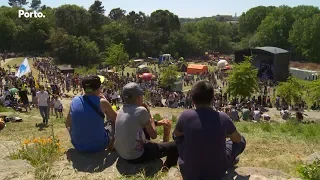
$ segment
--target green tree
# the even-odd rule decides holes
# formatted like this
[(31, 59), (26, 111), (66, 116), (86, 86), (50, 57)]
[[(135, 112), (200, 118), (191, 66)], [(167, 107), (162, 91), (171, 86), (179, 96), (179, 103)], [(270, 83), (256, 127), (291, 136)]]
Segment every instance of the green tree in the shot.
[(56, 24), (58, 28), (62, 28), (66, 30), (69, 35), (82, 36), (86, 36), (89, 34), (91, 27), (91, 17), (89, 12), (85, 9), (76, 5), (62, 5), (55, 10), (55, 14)]
[(320, 103), (320, 79), (318, 79), (318, 80), (310, 82), (308, 82), (306, 86), (307, 90), (307, 92), (306, 96), (307, 102), (310, 108), (314, 103)]
[(102, 29), (103, 32), (108, 38), (109, 36), (114, 44), (118, 44), (122, 43), (125, 44), (127, 40), (128, 32), (129, 28), (124, 24), (122, 24), (114, 21), (109, 24), (103, 26)]
[(12, 51), (14, 47), (15, 38), (17, 34), (18, 30), (13, 20), (3, 16), (0, 16), (0, 43), (0, 53), (2, 50), (2, 52), (6, 50), (8, 51)]
[(104, 17), (105, 10), (103, 5), (102, 7), (102, 2), (98, 0), (95, 0), (93, 4), (89, 7), (89, 11), (88, 11), (91, 15), (91, 19), (92, 27), (96, 28), (101, 28), (104, 23), (105, 25), (106, 19), (105, 15)]
[(206, 48), (208, 48), (208, 50), (215, 50), (219, 45), (219, 35), (220, 31), (219, 26), (219, 22), (218, 22), (213, 18), (209, 19), (206, 19), (198, 22), (197, 24), (200, 32), (203, 33), (203, 40), (207, 42), (210, 45)]
[(180, 30), (180, 24), (178, 16), (167, 10), (157, 10), (153, 12), (152, 12), (150, 17), (148, 23), (149, 30), (153, 33), (154, 41), (153, 40), (155, 50), (157, 51), (152, 54), (158, 55), (162, 53), (159, 52), (162, 51), (164, 46), (169, 43), (169, 39), (172, 33)]
[(32, 0), (30, 6), (30, 8), (34, 10), (38, 10), (40, 8), (41, 4), (41, 0)]
[(277, 8), (270, 13), (262, 22), (258, 28), (257, 31), (257, 38), (260, 46), (272, 46), (284, 48), (290, 48), (290, 43), (288, 42), (289, 34), (290, 31), (294, 22), (294, 19), (291, 10), (291, 8), (287, 6), (282, 6), (278, 8)]
[(293, 17), (296, 19), (294, 20), (303, 19), (309, 18), (316, 14), (319, 14), (320, 12), (319, 7), (314, 6), (302, 5), (298, 5), (300, 6), (293, 7), (292, 9)]
[(300, 103), (302, 99), (303, 93), (303, 86), (299, 81), (299, 80), (294, 77), (289, 77), (287, 81), (285, 82), (280, 82), (276, 87), (276, 95), (279, 96), (284, 99), (287, 103), (292, 104), (296, 103)]
[(123, 44), (121, 43), (119, 44), (114, 44), (109, 48), (107, 50), (107, 55), (106, 62), (107, 64), (115, 67), (119, 67), (123, 68), (129, 61), (129, 57), (125, 49)]
[(227, 93), (228, 93), (233, 97), (247, 98), (252, 96), (257, 90), (258, 92), (258, 84), (257, 73), (258, 73), (257, 69), (253, 68), (251, 63), (252, 57), (246, 57), (244, 61), (238, 64), (234, 64), (232, 71), (231, 70), (227, 80), (228, 82)]
[(111, 10), (109, 14), (109, 18), (115, 21), (118, 21), (125, 17), (126, 11), (120, 8), (115, 8)]
[(26, 0), (8, 0), (8, 4), (13, 7), (17, 7), (15, 6), (21, 7), (28, 4), (28, 1)]
[(50, 45), (53, 50), (52, 55), (58, 63), (69, 64), (81, 66), (91, 66), (100, 63), (100, 55), (99, 50), (96, 43), (85, 36), (75, 37), (77, 36), (68, 35), (64, 29), (51, 30), (49, 41), (47, 41)]
[(319, 32), (320, 24), (320, 15), (316, 14), (312, 16), (304, 19), (300, 18), (293, 24), (292, 29), (290, 32), (289, 41), (290, 42), (296, 47), (296, 50), (308, 59), (314, 62), (319, 62), (320, 58), (320, 51), (319, 53), (320, 45), (320, 40), (319, 42), (320, 36)]
[(246, 36), (250, 34), (254, 34), (259, 26), (260, 26), (261, 22), (265, 19), (267, 15), (275, 9), (275, 7), (269, 6), (270, 7), (262, 6), (258, 6), (248, 10), (248, 11), (242, 14), (239, 19), (239, 30), (242, 36)]
[(168, 66), (163, 68), (161, 72), (160, 81), (160, 86), (163, 87), (169, 87), (173, 85), (174, 85), (174, 84), (178, 79), (179, 72), (177, 71), (177, 67), (174, 65), (170, 65)]

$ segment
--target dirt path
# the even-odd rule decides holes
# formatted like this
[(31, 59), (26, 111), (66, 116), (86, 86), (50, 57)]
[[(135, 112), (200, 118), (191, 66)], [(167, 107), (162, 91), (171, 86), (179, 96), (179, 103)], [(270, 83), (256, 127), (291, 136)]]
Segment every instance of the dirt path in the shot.
[(15, 59), (17, 58), (8, 58), (10, 59), (6, 59), (5, 62), (1, 61), (1, 67), (5, 67), (6, 64)]

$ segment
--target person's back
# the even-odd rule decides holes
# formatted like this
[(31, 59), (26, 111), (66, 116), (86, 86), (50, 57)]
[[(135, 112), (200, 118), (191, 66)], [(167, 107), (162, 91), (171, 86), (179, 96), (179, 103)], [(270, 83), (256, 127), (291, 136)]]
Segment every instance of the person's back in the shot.
[(221, 179), (224, 175), (227, 167), (226, 150), (226, 138), (228, 126), (228, 120), (232, 123), (226, 114), (217, 112), (209, 108), (200, 108), (196, 110), (187, 110), (180, 115), (179, 119), (183, 119), (183, 127), (184, 137), (180, 137), (176, 142), (178, 147), (180, 156), (179, 163), (181, 170), (184, 176), (191, 180), (202, 179)]
[(239, 121), (240, 120), (239, 117), (238, 111), (234, 108), (233, 108), (230, 113), (231, 119), (234, 121)]
[(289, 111), (285, 109), (284, 109), (280, 111), (280, 113), (282, 117), (283, 120), (285, 120), (289, 119), (290, 115)]
[(248, 121), (250, 116), (250, 110), (247, 108), (243, 108), (242, 111), (242, 119), (246, 121)]
[(256, 121), (260, 121), (261, 113), (260, 111), (256, 109), (256, 110), (253, 111), (253, 119)]
[[(78, 96), (73, 99), (71, 105), (70, 113), (72, 118), (72, 126), (70, 136), (71, 134), (71, 141), (75, 148), (80, 151), (89, 152), (96, 152), (103, 151), (109, 143), (109, 140), (106, 129), (104, 127), (104, 119), (84, 100), (84, 96)], [(97, 96), (87, 96), (98, 109), (100, 106), (100, 98)]]
[(143, 129), (143, 125), (147, 122), (140, 122), (144, 119), (148, 119), (149, 114), (145, 108), (136, 105), (126, 104), (119, 110), (117, 117), (115, 128), (115, 147), (117, 151), (121, 157), (127, 160), (135, 159), (139, 157), (143, 154), (143, 146), (146, 140), (145, 135)]
[[(220, 180), (224, 177), (226, 169), (236, 164), (239, 160), (237, 157), (243, 152), (246, 143), (245, 140), (237, 130), (229, 116), (222, 112), (217, 112), (212, 109), (212, 102), (214, 95), (214, 89), (211, 83), (204, 81), (199, 81), (192, 87), (190, 95), (197, 110), (186, 110), (179, 116), (173, 135), (179, 151), (179, 161), (180, 170), (184, 180)], [(227, 137), (231, 140), (226, 141)]]

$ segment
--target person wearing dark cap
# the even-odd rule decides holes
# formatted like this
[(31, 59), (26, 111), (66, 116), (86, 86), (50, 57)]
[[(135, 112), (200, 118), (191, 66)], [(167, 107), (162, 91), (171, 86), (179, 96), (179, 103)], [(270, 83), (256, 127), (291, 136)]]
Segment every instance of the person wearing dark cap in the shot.
[(163, 120), (156, 123), (152, 118), (149, 109), (143, 102), (143, 89), (137, 84), (132, 82), (125, 85), (122, 92), (122, 97), (124, 104), (122, 108), (118, 112), (117, 119), (115, 125), (115, 148), (121, 158), (122, 158), (130, 163), (141, 163), (143, 162), (161, 158), (167, 156), (165, 163), (163, 165), (166, 169), (177, 164), (178, 155), (178, 151), (175, 142), (155, 143), (150, 141), (146, 139), (146, 135), (144, 131), (144, 127), (146, 129), (146, 133), (153, 139), (157, 139), (156, 125), (168, 125), (170, 124), (168, 120)]
[(82, 86), (84, 91), (84, 96), (77, 96), (73, 98), (71, 103), (70, 108), (66, 122), (66, 126), (70, 133), (71, 138), (71, 142), (77, 151), (93, 153), (103, 151), (108, 148), (109, 149), (113, 149), (113, 130), (112, 126), (105, 127), (104, 118), (105, 120), (105, 113), (111, 121), (114, 126), (117, 114), (112, 108), (110, 104), (103, 95), (101, 86), (104, 80), (104, 76), (89, 76), (84, 78), (82, 82)]
[[(193, 180), (204, 179), (221, 180), (225, 174), (226, 170), (236, 164), (240, 160), (236, 157), (244, 151), (246, 144), (244, 137), (240, 135), (232, 121), (227, 114), (213, 110), (212, 105), (212, 101), (214, 97), (214, 90), (213, 85), (205, 81), (199, 81), (192, 87), (191, 94), (192, 100), (196, 108), (195, 110), (185, 110), (179, 117), (173, 134), (179, 151), (179, 161), (180, 171), (184, 180)], [(226, 138), (230, 138), (231, 139), (226, 142)]]

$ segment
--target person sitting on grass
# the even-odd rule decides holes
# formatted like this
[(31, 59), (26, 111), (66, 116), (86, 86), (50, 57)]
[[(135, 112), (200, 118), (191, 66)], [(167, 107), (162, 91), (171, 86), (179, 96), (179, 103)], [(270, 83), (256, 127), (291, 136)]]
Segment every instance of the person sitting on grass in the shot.
[(144, 132), (144, 128), (146, 129), (146, 133), (153, 139), (157, 139), (156, 124), (170, 124), (169, 120), (163, 120), (156, 123), (151, 116), (150, 112), (147, 107), (143, 102), (143, 91), (141, 87), (136, 83), (132, 82), (127, 84), (123, 88), (122, 95), (124, 103), (123, 107), (118, 111), (117, 119), (115, 125), (115, 148), (121, 158), (132, 164), (138, 163), (142, 163), (148, 161), (161, 158), (167, 156), (166, 160), (163, 165), (165, 170), (177, 164), (178, 155), (178, 151), (174, 141), (162, 143), (157, 143), (147, 140)]
[[(246, 144), (244, 137), (240, 135), (231, 119), (226, 113), (213, 110), (212, 105), (212, 101), (214, 97), (214, 89), (212, 85), (205, 81), (200, 81), (193, 85), (191, 92), (192, 100), (196, 108), (195, 110), (186, 110), (179, 116), (173, 135), (179, 150), (179, 159), (178, 161), (181, 173), (184, 180), (199, 180), (203, 179), (214, 180), (221, 180), (225, 174), (226, 170), (236, 164), (239, 160), (238, 156), (244, 151)], [(227, 142), (226, 138), (231, 138)]]
[[(92, 153), (104, 151), (106, 149), (113, 149), (113, 129), (117, 114), (112, 108), (110, 103), (106, 99), (103, 95), (101, 86), (104, 80), (101, 76), (90, 76), (83, 79), (82, 84), (84, 91), (84, 96), (77, 96), (73, 98), (70, 106), (70, 110), (68, 114), (66, 122), (66, 126), (69, 131), (71, 138), (71, 142), (77, 151), (84, 152)], [(111, 121), (111, 125), (106, 123), (106, 129), (104, 121), (105, 113)]]

